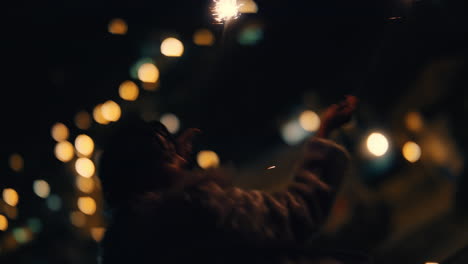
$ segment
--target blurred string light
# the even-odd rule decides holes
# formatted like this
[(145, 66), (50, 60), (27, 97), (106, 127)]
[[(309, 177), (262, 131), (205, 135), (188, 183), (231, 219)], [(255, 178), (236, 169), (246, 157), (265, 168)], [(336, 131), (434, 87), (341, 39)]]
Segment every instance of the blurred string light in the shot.
[(123, 99), (129, 101), (134, 101), (138, 98), (139, 94), (139, 90), (137, 85), (133, 82), (129, 80), (122, 82), (119, 87), (119, 96)]
[(110, 121), (105, 118), (104, 117), (102, 112), (102, 108), (103, 104), (100, 104), (96, 105), (93, 111), (93, 117), (96, 122), (103, 125), (106, 125), (110, 123)]
[(121, 116), (121, 109), (119, 105), (115, 102), (111, 100), (108, 100), (103, 104), (101, 108), (102, 116), (107, 120), (113, 122), (115, 122), (119, 120)]
[(182, 42), (176, 38), (171, 37), (163, 40), (160, 47), (161, 53), (166, 56), (171, 57), (181, 57), (184, 51), (184, 46)]
[(24, 166), (24, 161), (21, 155), (17, 153), (13, 154), (12, 154), (9, 159), (9, 165), (12, 170), (16, 172), (19, 172), (23, 170)]
[(13, 231), (12, 231), (14, 239), (20, 244), (24, 244), (31, 241), (33, 239), (33, 235), (31, 230), (28, 228), (23, 227), (20, 227), (13, 229)]
[(237, 19), (239, 16), (239, 9), (241, 5), (237, 4), (237, 0), (214, 0), (213, 15), (215, 20), (220, 23), (225, 22), (229, 22), (230, 20)]
[(91, 137), (87, 136), (89, 135), (82, 134), (78, 136), (77, 136), (75, 140), (75, 148), (78, 153), (82, 155), (87, 157), (91, 155), (93, 153), (94, 149), (94, 142)]
[(46, 203), (47, 207), (52, 211), (56, 211), (60, 210), (60, 209), (62, 205), (62, 199), (57, 195), (56, 194), (52, 194), (47, 198)]
[(303, 140), (308, 136), (311, 134), (303, 128), (300, 123), (296, 118), (285, 123), (282, 127), (280, 132), (283, 139), (288, 145), (295, 145), (299, 143)]
[(91, 235), (93, 239), (97, 242), (99, 242), (103, 239), (106, 229), (102, 227), (94, 227), (92, 228), (91, 229)]
[(67, 162), (73, 159), (74, 155), (74, 148), (72, 144), (70, 142), (66, 141), (62, 141), (57, 143), (54, 150), (54, 153), (57, 159), (63, 162)]
[(39, 233), (42, 229), (42, 223), (40, 219), (34, 217), (27, 220), (27, 225), (30, 230), (34, 233)]
[(75, 165), (76, 172), (80, 175), (84, 177), (89, 178), (93, 176), (95, 172), (95, 166), (93, 162), (90, 159), (86, 158), (80, 158), (76, 160)]
[(92, 122), (90, 114), (86, 111), (79, 111), (75, 116), (75, 120), (74, 118), (75, 124), (79, 129), (86, 130), (90, 128)]
[(196, 31), (193, 36), (193, 41), (196, 45), (201, 46), (211, 46), (214, 44), (215, 40), (214, 34), (209, 30), (207, 29), (200, 29)]
[(405, 159), (412, 163), (413, 163), (419, 160), (421, 156), (421, 149), (419, 145), (414, 142), (410, 142), (412, 141), (405, 143), (402, 149), (402, 153)]
[(383, 156), (388, 151), (389, 147), (389, 143), (387, 139), (384, 135), (380, 133), (375, 132), (370, 134), (367, 138), (366, 143), (367, 148), (370, 153), (377, 157)]
[(160, 119), (160, 122), (165, 125), (169, 132), (174, 134), (178, 132), (180, 127), (180, 122), (177, 116), (173, 114), (169, 113), (165, 113), (167, 114), (162, 115)]
[(14, 189), (10, 188), (6, 188), (5, 190), (4, 188), (2, 195), (3, 195), (3, 199), (5, 202), (7, 204), (13, 207), (14, 207), (18, 204), (19, 200), (19, 196), (17, 192)]
[(76, 185), (79, 190), (84, 193), (91, 193), (94, 191), (95, 185), (94, 180), (91, 178), (80, 177), (82, 176), (76, 178)]
[(4, 215), (0, 214), (0, 231), (6, 231), (8, 228), (8, 220)]
[(307, 131), (312, 132), (314, 132), (318, 130), (320, 126), (321, 120), (320, 122), (320, 117), (315, 112), (309, 110), (303, 111), (299, 117), (299, 122), (302, 128)]
[(160, 76), (159, 69), (152, 63), (143, 63), (138, 69), (138, 76), (139, 80), (145, 83), (156, 83), (159, 79), (159, 74)]
[(36, 195), (42, 198), (46, 198), (49, 196), (50, 192), (50, 187), (48, 183), (44, 180), (35, 180), (33, 184), (33, 190)]
[(200, 167), (204, 169), (213, 168), (215, 168), (219, 166), (220, 162), (220, 160), (218, 156), (214, 151), (208, 150), (202, 150), (204, 151), (200, 151), (197, 155), (197, 162)]
[(70, 213), (70, 221), (72, 224), (73, 225), (80, 228), (81, 227), (85, 226), (86, 222), (86, 215), (79, 211), (75, 211)]
[(238, 40), (239, 44), (244, 45), (254, 45), (258, 43), (259, 41), (263, 39), (263, 29), (261, 25), (257, 24), (252, 24), (247, 26), (241, 30), (238, 36)]
[(53, 125), (51, 131), (52, 138), (58, 142), (60, 142), (68, 139), (69, 133), (69, 131), (67, 127), (62, 123), (58, 122)]
[(405, 118), (406, 127), (409, 128), (407, 129), (413, 132), (419, 132), (423, 129), (424, 125), (423, 119), (420, 113), (418, 112), (408, 112)]
[(93, 215), (96, 211), (96, 203), (94, 199), (90, 197), (82, 197), (78, 198), (78, 203), (77, 201), (78, 208), (80, 211), (87, 215)]
[(258, 7), (255, 1), (251, 0), (242, 0), (240, 1), (239, 12), (242, 13), (257, 13), (258, 11)]
[(109, 33), (119, 35), (124, 35), (127, 33), (128, 29), (127, 23), (122, 19), (120, 18), (115, 18), (110, 21), (108, 25), (108, 29)]

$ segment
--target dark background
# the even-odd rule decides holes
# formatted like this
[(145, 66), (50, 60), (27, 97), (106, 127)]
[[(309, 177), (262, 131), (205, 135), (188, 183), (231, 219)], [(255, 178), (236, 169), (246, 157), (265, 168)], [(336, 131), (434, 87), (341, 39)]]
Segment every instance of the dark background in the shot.
[[(360, 186), (344, 195), (352, 216), (330, 232), (330, 244), (373, 253), (383, 263), (417, 263), (434, 259), (440, 261), (468, 242), (461, 237), (468, 232), (462, 214), (466, 204), (467, 178), (463, 169), (453, 172), (448, 164), (436, 164), (423, 158), (412, 167), (400, 157), (398, 146), (410, 139), (417, 140), (420, 136), (408, 133), (402, 120), (408, 111), (419, 111), (427, 122), (424, 133), (439, 131), (456, 147), (449, 150), (465, 164), (468, 69), (467, 65), (468, 35), (466, 2), (449, 0), (392, 1), (296, 1), (258, 0), (259, 13), (243, 15), (223, 33), (223, 26), (214, 23), (209, 11), (210, 1), (116, 1), (18, 2), (2, 9), (1, 127), (2, 131), (0, 188), (13, 187), (20, 193), (19, 216), (10, 222), (10, 229), (0, 234), (6, 240), (9, 230), (21, 225), (31, 216), (42, 218), (43, 230), (31, 243), (0, 251), (6, 263), (95, 263), (96, 243), (67, 222), (68, 209), (53, 213), (47, 212), (31, 192), (32, 181), (39, 177), (45, 178), (63, 199), (73, 201), (75, 192), (66, 168), (53, 156), (54, 142), (50, 135), (52, 124), (62, 122), (71, 129), (71, 138), (84, 131), (72, 127), (74, 115), (83, 109), (91, 112), (94, 106), (110, 99), (120, 102), (117, 91), (121, 82), (130, 78), (129, 68), (141, 58), (153, 58), (161, 71), (161, 86), (156, 92), (141, 91), (140, 99), (133, 104), (146, 106), (133, 109), (129, 103), (122, 103), (123, 114), (140, 109), (158, 114), (170, 111), (180, 117), (182, 128), (197, 127), (204, 131), (196, 147), (216, 150), (224, 164), (250, 172), (268, 163), (273, 154), (278, 164), (292, 155), (280, 135), (280, 126), (299, 110), (308, 108), (318, 111), (350, 94), (358, 95), (361, 103), (352, 128), (336, 137), (354, 156), (359, 156), (358, 144), (370, 129), (376, 128), (387, 130), (394, 142), (396, 156), (384, 170), (370, 170), (366, 160), (356, 157), (357, 176), (350, 180), (350, 186)], [(166, 58), (159, 53), (160, 42), (167, 36), (175, 36), (184, 43), (185, 51), (181, 58)], [(260, 25), (263, 36), (255, 45), (240, 45), (236, 38), (248, 25)], [(218, 38), (212, 47), (200, 47), (193, 44), (192, 35), (199, 28), (209, 28)], [(106, 30), (109, 20), (119, 17), (128, 23), (127, 35), (113, 35)], [(94, 123), (87, 133), (93, 136), (98, 147), (112, 127)], [(18, 173), (8, 168), (8, 158), (13, 153), (20, 153), (24, 160), (24, 169)], [(438, 207), (428, 196), (440, 201), (438, 195), (454, 197)], [(239, 181), (246, 185), (261, 182), (253, 177)], [(420, 191), (401, 191), (405, 185)], [(428, 208), (423, 212), (416, 213), (414, 208)], [(390, 199), (385, 188), (394, 190)], [(411, 214), (426, 215), (418, 218)]]

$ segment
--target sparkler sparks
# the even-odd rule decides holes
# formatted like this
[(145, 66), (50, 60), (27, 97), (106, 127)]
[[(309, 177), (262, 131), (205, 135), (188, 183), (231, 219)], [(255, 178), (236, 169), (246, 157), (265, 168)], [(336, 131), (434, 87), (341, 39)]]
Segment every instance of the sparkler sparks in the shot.
[(227, 22), (230, 20), (235, 19), (239, 17), (239, 8), (242, 6), (237, 4), (237, 0), (214, 0), (214, 2), (213, 15), (216, 21), (220, 23)]
[(268, 167), (267, 170), (275, 169), (277, 167), (273, 165), (273, 166)]

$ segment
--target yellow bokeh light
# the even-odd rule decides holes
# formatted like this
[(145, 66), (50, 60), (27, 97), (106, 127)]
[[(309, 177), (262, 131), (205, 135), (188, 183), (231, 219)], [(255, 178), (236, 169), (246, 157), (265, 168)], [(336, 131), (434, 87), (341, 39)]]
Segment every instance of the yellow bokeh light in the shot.
[(89, 156), (93, 153), (94, 149), (94, 142), (91, 137), (87, 136), (89, 135), (82, 134), (78, 136), (77, 136), (75, 140), (75, 147), (78, 153), (85, 156)]
[(215, 39), (214, 35), (210, 30), (206, 29), (200, 29), (196, 31), (193, 36), (193, 40), (196, 45), (203, 46), (212, 46), (214, 43)]
[(116, 19), (111, 20), (108, 26), (108, 31), (112, 34), (123, 35), (127, 33), (128, 29), (127, 23), (122, 19), (118, 18), (114, 18)]
[(80, 197), (77, 204), (80, 211), (87, 215), (93, 215), (96, 211), (96, 203), (94, 199), (90, 197)]
[(94, 227), (92, 228), (91, 229), (91, 234), (93, 238), (96, 242), (99, 242), (103, 239), (106, 229), (102, 227)]
[(57, 123), (53, 125), (51, 132), (52, 138), (58, 142), (60, 142), (68, 139), (69, 133), (69, 129), (62, 123)]
[(209, 150), (202, 150), (204, 151), (200, 151), (197, 156), (197, 162), (200, 167), (204, 169), (210, 168), (214, 168), (219, 166), (220, 162), (218, 155), (214, 152)]
[(8, 228), (8, 222), (7, 218), (3, 215), (0, 214), (0, 231), (6, 231)]
[(119, 87), (119, 96), (123, 99), (129, 101), (134, 101), (138, 98), (139, 94), (139, 90), (137, 85), (133, 82), (129, 80), (122, 82), (121, 85)]
[(412, 163), (413, 163), (419, 160), (421, 156), (421, 149), (419, 145), (414, 142), (406, 142), (403, 147), (402, 150), (403, 155), (405, 159)]
[(3, 199), (5, 202), (7, 204), (14, 207), (15, 206), (17, 205), (19, 201), (19, 197), (17, 192), (13, 189), (12, 188), (8, 188), (3, 190)]
[(49, 196), (50, 192), (50, 187), (48, 183), (46, 181), (42, 180), (35, 180), (33, 184), (33, 189), (36, 195), (37, 195), (42, 198), (46, 198)]
[(75, 168), (78, 174), (84, 177), (89, 178), (93, 176), (95, 172), (95, 166), (93, 162), (90, 159), (86, 158), (80, 158), (76, 160), (75, 164)]
[(62, 141), (62, 142), (57, 143), (54, 150), (54, 153), (57, 159), (63, 162), (67, 162), (73, 159), (74, 155), (74, 148), (72, 144), (70, 142), (66, 141)]
[(169, 37), (171, 38), (166, 38), (162, 43), (160, 48), (163, 55), (170, 57), (179, 57), (183, 55), (184, 49), (183, 43), (179, 40), (175, 38)]
[(310, 132), (314, 132), (318, 130), (320, 126), (321, 120), (320, 122), (320, 118), (315, 112), (308, 110), (307, 110), (300, 114), (299, 120), (301, 127), (305, 130)]
[(370, 153), (378, 157), (383, 155), (388, 151), (389, 145), (387, 138), (382, 134), (380, 133), (373, 133), (368, 136), (367, 141), (367, 147)]
[(258, 7), (254, 0), (241, 0), (240, 3), (239, 12), (242, 13), (257, 13), (258, 11)]
[(100, 124), (105, 125), (110, 123), (110, 121), (105, 118), (104, 117), (102, 112), (102, 108), (103, 104), (99, 104), (94, 108), (93, 113), (93, 117), (96, 122)]
[(73, 225), (77, 227), (83, 227), (86, 223), (86, 215), (79, 211), (75, 211), (71, 213), (70, 214), (70, 220)]
[(24, 161), (21, 155), (16, 153), (10, 156), (9, 161), (10, 168), (14, 171), (19, 172), (23, 170), (24, 165)]
[(94, 191), (95, 185), (94, 181), (92, 178), (78, 177), (77, 176), (76, 183), (77, 187), (80, 191), (86, 193), (90, 193)]
[(106, 120), (110, 121), (115, 122), (119, 120), (121, 116), (121, 109), (119, 105), (113, 101), (111, 100), (109, 100), (104, 103), (101, 108), (102, 115)]
[(414, 132), (418, 132), (422, 130), (424, 125), (423, 119), (420, 113), (418, 112), (410, 112), (406, 115), (405, 122), (408, 129), (409, 130)]
[(174, 134), (175, 132), (176, 134), (180, 127), (180, 122), (178, 118), (178, 117), (173, 114), (168, 113), (161, 116), (160, 121), (161, 123), (165, 125), (169, 132)]
[(86, 130), (90, 128), (92, 122), (90, 114), (86, 111), (81, 111), (77, 113), (75, 117), (75, 124), (79, 129)]
[(160, 75), (159, 70), (154, 64), (150, 63), (143, 63), (138, 69), (138, 77), (142, 82), (149, 83), (156, 83), (158, 80)]

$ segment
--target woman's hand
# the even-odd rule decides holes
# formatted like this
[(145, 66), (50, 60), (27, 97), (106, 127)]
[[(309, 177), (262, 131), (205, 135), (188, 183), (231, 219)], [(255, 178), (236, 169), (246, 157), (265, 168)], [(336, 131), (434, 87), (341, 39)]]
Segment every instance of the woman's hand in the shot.
[(321, 125), (317, 135), (319, 137), (327, 138), (332, 131), (340, 127), (350, 121), (358, 103), (358, 99), (354, 96), (348, 95), (345, 100), (337, 104), (334, 104), (328, 107), (323, 114), (321, 120)]

